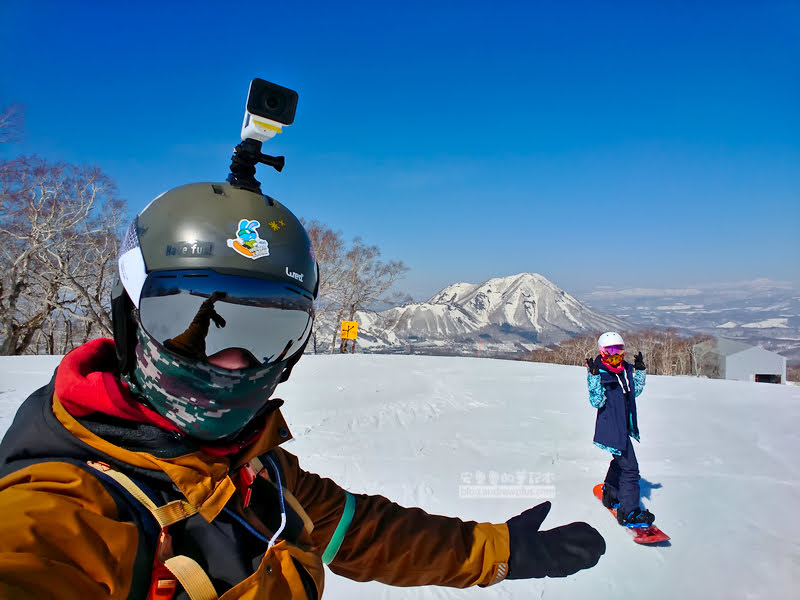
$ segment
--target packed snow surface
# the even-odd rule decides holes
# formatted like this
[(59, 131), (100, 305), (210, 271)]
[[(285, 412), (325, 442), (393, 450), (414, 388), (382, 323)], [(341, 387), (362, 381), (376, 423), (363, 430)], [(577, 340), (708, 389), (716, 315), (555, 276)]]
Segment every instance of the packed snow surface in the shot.
[[(642, 503), (657, 515), (657, 524), (673, 538), (668, 546), (638, 546), (591, 494), (592, 486), (603, 479), (610, 456), (592, 445), (595, 410), (588, 403), (584, 368), (486, 359), (358, 354), (305, 356), (295, 368), (291, 380), (277, 389), (295, 439), (284, 447), (299, 456), (303, 467), (329, 477), (353, 492), (381, 494), (405, 505), (479, 521), (502, 522), (551, 494), (553, 506), (544, 528), (584, 519), (603, 533), (609, 549), (596, 567), (565, 579), (507, 581), (489, 588), (461, 590), (429, 587), (395, 588), (376, 583), (354, 583), (328, 572), (325, 599), (366, 598), (391, 599), (444, 598), (563, 599), (796, 598), (800, 569), (800, 523), (795, 514), (800, 506), (800, 387), (672, 377), (650, 376), (638, 402), (642, 443), (636, 446), (641, 472)], [(47, 382), (58, 359), (54, 357), (0, 357), (0, 435), (10, 424), (16, 407), (30, 391)], [(466, 497), (464, 485), (492, 494), (491, 481), (497, 481), (505, 492), (525, 497), (487, 498)]]

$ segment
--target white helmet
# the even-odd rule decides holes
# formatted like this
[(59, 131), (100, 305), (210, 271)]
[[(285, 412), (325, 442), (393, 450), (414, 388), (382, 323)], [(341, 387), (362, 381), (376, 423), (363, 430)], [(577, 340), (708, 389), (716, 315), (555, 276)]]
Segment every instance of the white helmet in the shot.
[(606, 348), (615, 346), (624, 347), (624, 341), (621, 335), (616, 332), (606, 332), (601, 335), (598, 340), (598, 348), (602, 355)]

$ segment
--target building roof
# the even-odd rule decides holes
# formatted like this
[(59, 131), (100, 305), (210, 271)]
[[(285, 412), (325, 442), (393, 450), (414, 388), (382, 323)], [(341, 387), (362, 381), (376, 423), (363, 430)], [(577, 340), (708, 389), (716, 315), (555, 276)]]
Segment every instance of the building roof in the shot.
[(728, 356), (756, 347), (740, 341), (723, 338), (713, 338), (712, 340), (708, 340), (697, 345), (699, 346), (712, 347), (715, 353), (721, 356)]

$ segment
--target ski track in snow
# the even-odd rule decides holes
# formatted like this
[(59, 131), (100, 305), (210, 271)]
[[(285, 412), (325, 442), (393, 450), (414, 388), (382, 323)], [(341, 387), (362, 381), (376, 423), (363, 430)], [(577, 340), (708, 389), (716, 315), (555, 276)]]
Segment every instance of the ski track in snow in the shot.
[[(462, 590), (432, 587), (394, 588), (379, 583), (355, 583), (328, 572), (324, 598), (428, 599), (633, 598), (794, 598), (800, 574), (800, 525), (792, 513), (800, 504), (800, 387), (650, 376), (638, 403), (642, 443), (635, 446), (642, 477), (642, 503), (657, 515), (657, 524), (673, 538), (669, 546), (639, 547), (591, 494), (592, 486), (603, 479), (610, 456), (592, 445), (595, 412), (588, 403), (584, 368), (468, 358), (364, 355), (305, 356), (276, 395), (286, 400), (283, 410), (295, 438), (283, 447), (299, 456), (303, 468), (331, 478), (352, 492), (382, 494), (403, 505), (421, 507), (430, 512), (483, 521), (502, 522), (542, 500), (536, 498), (478, 499), (458, 497), (463, 477), (482, 473), (529, 473), (552, 480), (556, 493), (544, 529), (583, 519), (602, 532), (609, 548), (597, 567), (564, 579), (508, 581), (493, 587)], [(0, 357), (0, 434), (9, 426), (15, 409), (28, 393), (48, 381), (58, 357)]]

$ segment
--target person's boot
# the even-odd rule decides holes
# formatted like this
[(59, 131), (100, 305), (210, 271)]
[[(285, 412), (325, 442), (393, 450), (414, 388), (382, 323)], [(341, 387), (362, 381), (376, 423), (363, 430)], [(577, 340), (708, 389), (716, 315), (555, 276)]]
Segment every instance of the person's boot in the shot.
[(632, 528), (642, 528), (647, 527), (653, 524), (655, 517), (650, 511), (637, 508), (625, 514), (620, 510), (618, 510), (617, 519), (619, 524)]
[(605, 507), (609, 509), (616, 509), (619, 507), (619, 503), (618, 499), (611, 495), (607, 489), (605, 485), (603, 487), (602, 502)]

